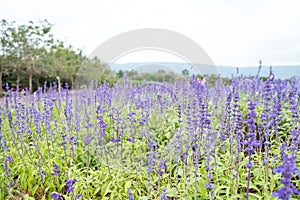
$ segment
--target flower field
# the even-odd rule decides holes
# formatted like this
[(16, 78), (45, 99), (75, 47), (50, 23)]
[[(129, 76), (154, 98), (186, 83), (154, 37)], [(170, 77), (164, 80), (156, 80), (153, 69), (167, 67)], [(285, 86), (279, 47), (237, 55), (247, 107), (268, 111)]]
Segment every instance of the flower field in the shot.
[(299, 119), (300, 87), (300, 79), (295, 78), (288, 81), (278, 80), (271, 77), (265, 81), (255, 78), (233, 77), (230, 84), (223, 84), (221, 78), (212, 86), (193, 78), (176, 80), (174, 84), (149, 82), (137, 85), (125, 78), (113, 86), (106, 84), (79, 91), (65, 89), (57, 90), (55, 84), (47, 88), (41, 88), (32, 95), (9, 91), (3, 99), (0, 109), (0, 151), (0, 199), (152, 199), (192, 199), (299, 199), (300, 182), (299, 178), (300, 156), (299, 145), (300, 123)]

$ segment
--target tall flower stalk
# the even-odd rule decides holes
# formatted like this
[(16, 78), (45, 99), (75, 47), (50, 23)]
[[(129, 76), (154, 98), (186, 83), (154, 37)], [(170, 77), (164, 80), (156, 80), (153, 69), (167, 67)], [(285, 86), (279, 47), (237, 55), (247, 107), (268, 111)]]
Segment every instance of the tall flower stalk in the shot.
[(260, 146), (260, 144), (256, 139), (256, 115), (257, 117), (256, 110), (256, 104), (250, 99), (248, 99), (248, 111), (247, 118), (245, 121), (245, 123), (248, 127), (247, 139), (246, 140), (243, 144), (247, 146), (245, 149), (248, 155), (248, 162), (246, 165), (246, 166), (248, 169), (247, 183), (246, 194), (246, 198), (247, 200), (249, 199), (250, 183), (251, 175), (251, 171), (253, 167), (252, 156), (255, 152), (255, 148), (258, 146)]
[(283, 152), (282, 159), (282, 164), (278, 168), (274, 170), (274, 173), (280, 173), (282, 174), (282, 178), (280, 182), (283, 184), (283, 187), (278, 190), (279, 191), (273, 192), (273, 196), (277, 198), (285, 200), (289, 200), (292, 196), (293, 194), (298, 195), (300, 194), (300, 191), (298, 191), (296, 186), (292, 183), (292, 178), (296, 175), (300, 176), (300, 172), (296, 166), (296, 156), (292, 154), (284, 153)]

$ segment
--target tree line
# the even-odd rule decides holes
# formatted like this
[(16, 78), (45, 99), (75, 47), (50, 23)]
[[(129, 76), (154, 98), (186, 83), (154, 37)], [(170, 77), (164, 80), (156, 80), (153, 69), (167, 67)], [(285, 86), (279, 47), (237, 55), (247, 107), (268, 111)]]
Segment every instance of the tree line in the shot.
[(30, 21), (26, 24), (16, 24), (13, 20), (12, 22), (2, 19), (0, 26), (0, 63), (1, 67), (0, 72), (0, 93), (1, 95), (6, 83), (7, 83), (14, 88), (26, 88), (30, 92), (47, 82), (49, 83), (56, 82), (58, 77), (62, 83), (69, 82), (70, 88), (74, 83), (76, 76), (84, 76), (84, 74), (78, 74), (78, 70), (83, 62), (91, 64), (95, 71), (100, 70), (105, 66), (97, 59), (88, 59), (83, 53), (81, 49), (77, 49), (63, 41), (55, 38), (52, 32), (53, 25), (46, 20), (36, 22)]
[[(75, 79), (80, 80), (80, 77), (86, 81), (79, 84), (89, 85), (88, 80), (96, 80), (101, 83), (104, 82), (115, 83), (118, 79), (123, 78), (124, 74), (139, 83), (146, 81), (172, 82), (181, 75), (170, 72), (166, 72), (162, 70), (154, 73), (139, 73), (136, 71), (123, 71), (113, 72), (103, 63), (97, 58), (90, 59), (86, 57), (81, 49), (76, 49), (71, 45), (61, 40), (55, 38), (52, 32), (53, 25), (46, 20), (42, 20), (37, 22), (29, 21), (25, 24), (18, 24), (13, 21), (9, 21), (2, 19), (0, 23), (0, 96), (5, 92), (5, 84), (8, 83), (11, 89), (26, 89), (30, 92), (35, 91), (38, 87), (42, 86), (46, 83), (48, 84), (59, 81), (61, 84), (68, 83), (70, 89), (75, 85)], [(181, 74), (185, 77), (189, 77), (189, 72), (186, 68)]]

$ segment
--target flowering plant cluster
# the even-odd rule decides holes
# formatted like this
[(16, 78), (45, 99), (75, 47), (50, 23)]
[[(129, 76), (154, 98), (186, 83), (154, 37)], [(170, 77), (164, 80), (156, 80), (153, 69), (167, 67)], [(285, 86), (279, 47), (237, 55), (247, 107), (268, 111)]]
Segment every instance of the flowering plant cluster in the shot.
[[(104, 83), (90, 88), (75, 91), (69, 90), (69, 86), (57, 88), (55, 84), (45, 84), (45, 88), (39, 88), (34, 94), (13, 92), (7, 87), (8, 91), (0, 108), (0, 199), (15, 198), (58, 199), (187, 199), (295, 199), (299, 198), (299, 136), (300, 78), (294, 78), (289, 81), (276, 79), (272, 71), (269, 78), (265, 80), (255, 77), (238, 76), (225, 83), (221, 77), (206, 77), (204, 82), (198, 81), (196, 76), (185, 79), (179, 79), (172, 83), (132, 82), (125, 77), (125, 81), (121, 81), (111, 85)], [(217, 80), (212, 82), (209, 78)]]

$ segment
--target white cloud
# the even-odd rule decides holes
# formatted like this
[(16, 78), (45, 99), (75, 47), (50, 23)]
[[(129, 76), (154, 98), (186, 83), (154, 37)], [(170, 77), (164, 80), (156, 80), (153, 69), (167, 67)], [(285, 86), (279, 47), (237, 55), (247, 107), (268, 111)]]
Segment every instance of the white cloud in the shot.
[(100, 44), (109, 38), (123, 32), (139, 28), (165, 28), (181, 33), (192, 39), (205, 49), (216, 64), (245, 66), (250, 65), (257, 65), (259, 59), (263, 59), (267, 65), (286, 64), (300, 64), (300, 58), (300, 36), (300, 1), (294, 0), (268, 1), (240, 1), (236, 0), (226, 1), (219, 0), (213, 1), (190, 0), (184, 1), (166, 0), (162, 1), (156, 0), (147, 1), (135, 0), (124, 0), (97, 1), (87, 0), (83, 1), (33, 0), (24, 1), (20, 0), (1, 1), (0, 17), (22, 23), (27, 21), (46, 18), (55, 25), (53, 30), (56, 36), (62, 39), (67, 38), (67, 41), (77, 47), (85, 49), (86, 53), (90, 52)]

